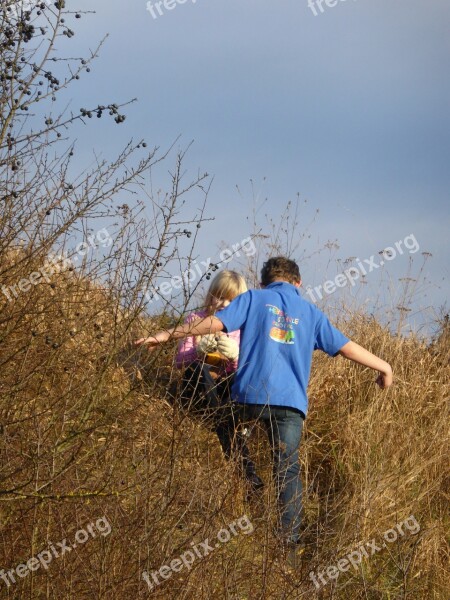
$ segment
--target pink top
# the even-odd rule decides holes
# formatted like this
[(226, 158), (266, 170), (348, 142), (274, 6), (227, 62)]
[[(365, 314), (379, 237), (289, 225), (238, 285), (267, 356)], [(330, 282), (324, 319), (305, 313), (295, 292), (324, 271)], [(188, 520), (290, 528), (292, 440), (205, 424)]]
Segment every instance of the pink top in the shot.
[[(190, 336), (179, 342), (178, 349), (175, 361), (177, 368), (181, 368), (193, 362), (202, 362), (202, 358), (198, 356), (196, 348), (197, 344), (196, 336)], [(189, 314), (184, 323), (191, 323), (196, 319), (205, 317), (209, 314), (205, 311), (198, 311)], [(229, 361), (225, 369), (227, 373), (232, 373), (236, 371), (238, 364), (238, 360)], [(240, 330), (229, 332), (228, 337), (235, 340), (240, 345)]]

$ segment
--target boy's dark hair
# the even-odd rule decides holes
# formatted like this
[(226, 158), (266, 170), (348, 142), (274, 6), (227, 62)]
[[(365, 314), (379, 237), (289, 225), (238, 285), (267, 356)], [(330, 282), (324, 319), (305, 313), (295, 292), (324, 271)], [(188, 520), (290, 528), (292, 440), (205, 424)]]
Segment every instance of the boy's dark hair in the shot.
[(266, 286), (277, 280), (282, 280), (292, 284), (301, 282), (301, 277), (298, 265), (293, 260), (280, 256), (268, 259), (263, 265), (261, 272), (261, 285)]

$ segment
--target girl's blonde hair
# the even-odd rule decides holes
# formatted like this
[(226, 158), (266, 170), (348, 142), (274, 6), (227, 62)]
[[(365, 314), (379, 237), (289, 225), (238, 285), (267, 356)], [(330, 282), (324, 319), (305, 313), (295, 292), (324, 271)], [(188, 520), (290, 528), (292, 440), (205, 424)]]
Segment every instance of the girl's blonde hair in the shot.
[(229, 270), (223, 270), (215, 276), (210, 285), (205, 300), (205, 306), (208, 311), (210, 311), (213, 303), (213, 298), (232, 301), (237, 296), (247, 291), (248, 289), (244, 278), (237, 272)]

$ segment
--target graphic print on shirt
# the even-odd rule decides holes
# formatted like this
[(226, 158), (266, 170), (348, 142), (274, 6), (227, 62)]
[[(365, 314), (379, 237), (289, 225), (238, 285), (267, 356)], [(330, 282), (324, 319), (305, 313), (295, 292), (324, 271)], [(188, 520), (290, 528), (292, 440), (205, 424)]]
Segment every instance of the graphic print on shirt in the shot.
[(294, 326), (299, 325), (299, 318), (294, 318), (289, 316), (276, 306), (269, 304), (265, 304), (269, 311), (273, 315), (272, 326), (269, 335), (271, 339), (279, 343), (290, 344), (295, 344), (295, 335)]

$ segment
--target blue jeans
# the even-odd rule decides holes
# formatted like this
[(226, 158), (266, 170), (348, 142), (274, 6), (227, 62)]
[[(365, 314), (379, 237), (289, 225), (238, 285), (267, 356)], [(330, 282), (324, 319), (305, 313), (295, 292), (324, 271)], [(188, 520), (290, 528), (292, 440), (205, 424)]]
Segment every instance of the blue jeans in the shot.
[(281, 535), (286, 543), (295, 543), (299, 541), (300, 527), (302, 516), (302, 485), (300, 476), (299, 449), (304, 419), (301, 414), (291, 409), (274, 406), (262, 405), (240, 404), (238, 414), (241, 421), (259, 421), (263, 423), (267, 432), (272, 451), (274, 467), (274, 476), (280, 510)]

